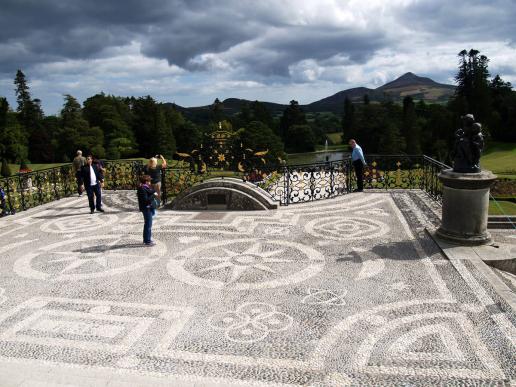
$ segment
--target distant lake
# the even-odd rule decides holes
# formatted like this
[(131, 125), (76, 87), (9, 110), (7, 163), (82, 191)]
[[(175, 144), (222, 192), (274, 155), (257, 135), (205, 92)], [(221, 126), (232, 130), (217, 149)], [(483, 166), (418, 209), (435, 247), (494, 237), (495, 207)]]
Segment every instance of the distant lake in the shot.
[(322, 163), (326, 161), (326, 157), (328, 157), (328, 161), (336, 161), (348, 158), (350, 157), (350, 152), (340, 151), (320, 151), (316, 152), (300, 153), (293, 154), (289, 154), (287, 162), (289, 165), (298, 164), (303, 164)]

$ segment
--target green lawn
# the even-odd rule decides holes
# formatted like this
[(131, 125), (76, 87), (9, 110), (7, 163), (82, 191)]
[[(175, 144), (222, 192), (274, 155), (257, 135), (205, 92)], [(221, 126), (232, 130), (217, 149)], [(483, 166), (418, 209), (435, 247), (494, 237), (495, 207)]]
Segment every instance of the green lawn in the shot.
[[(64, 165), (71, 164), (69, 163), (55, 163), (37, 164), (39, 163), (31, 164), (27, 164), (28, 168), (33, 171), (37, 171), (50, 168), (57, 167)], [(168, 166), (171, 167), (181, 167), (188, 166), (184, 162), (175, 160), (167, 160)], [(16, 174), (19, 170), (20, 164), (9, 164), (10, 169), (12, 174)], [(136, 158), (127, 160), (141, 160), (145, 165), (148, 161), (148, 159), (142, 158)], [(158, 164), (161, 164), (161, 160), (158, 160)]]
[(516, 179), (516, 143), (510, 143), (490, 142), (484, 151), (480, 162), (483, 169), (491, 170), (501, 178), (505, 178)]
[[(39, 164), (35, 163), (37, 164), (27, 164), (28, 168), (34, 171), (56, 167), (58, 167), (62, 165), (69, 164), (67, 163), (55, 163), (43, 164)], [(10, 169), (13, 174), (17, 173), (19, 169), (20, 165), (18, 164), (9, 164)]]
[(341, 132), (337, 132), (335, 133), (327, 133), (326, 136), (330, 139), (333, 144), (337, 145), (342, 144), (342, 134)]
[(492, 215), (516, 215), (516, 203), (515, 203), (508, 201), (501, 201), (499, 200), (495, 202), (496, 201), (491, 200), (489, 203), (489, 214)]
[[(338, 144), (336, 145), (328, 145), (327, 150), (329, 151), (342, 150), (348, 152), (349, 152), (348, 146), (343, 144)], [(315, 147), (316, 151), (324, 151), (325, 149), (325, 145), (316, 145)]]

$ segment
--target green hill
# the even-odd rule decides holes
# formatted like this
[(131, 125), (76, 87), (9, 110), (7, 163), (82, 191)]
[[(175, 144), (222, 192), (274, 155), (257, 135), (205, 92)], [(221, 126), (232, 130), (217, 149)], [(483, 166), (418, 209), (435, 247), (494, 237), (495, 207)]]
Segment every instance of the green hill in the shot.
[(480, 162), (483, 169), (490, 170), (501, 178), (507, 178), (516, 179), (516, 143), (489, 142), (487, 145)]

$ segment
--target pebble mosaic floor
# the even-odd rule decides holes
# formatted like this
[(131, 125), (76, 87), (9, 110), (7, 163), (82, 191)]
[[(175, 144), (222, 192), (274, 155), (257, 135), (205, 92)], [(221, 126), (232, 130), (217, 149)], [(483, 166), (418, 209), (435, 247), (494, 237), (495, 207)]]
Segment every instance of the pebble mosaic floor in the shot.
[(106, 213), (89, 215), (86, 198), (69, 198), (0, 220), (0, 362), (19, 361), (89, 369), (128, 370), (136, 374), (163, 377), (180, 376), (196, 385), (241, 383), (260, 386), (429, 385), (510, 385), (516, 379), (516, 316), (471, 264), (465, 260), (453, 267), (423, 229), (439, 219), (426, 196), (418, 191), (371, 192), (351, 194), (330, 200), (283, 207), (273, 212), (175, 212), (161, 209), (154, 221), (153, 236), (157, 244), (152, 248), (141, 246), (143, 218), (136, 208), (135, 192), (106, 192), (104, 198)]

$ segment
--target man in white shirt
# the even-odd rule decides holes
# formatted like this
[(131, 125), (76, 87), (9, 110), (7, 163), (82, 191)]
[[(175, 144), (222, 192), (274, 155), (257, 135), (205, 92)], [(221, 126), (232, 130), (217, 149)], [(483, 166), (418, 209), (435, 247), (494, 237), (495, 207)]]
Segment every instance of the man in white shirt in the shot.
[[(89, 154), (86, 159), (86, 164), (81, 169), (81, 174), (84, 184), (85, 188), (88, 198), (90, 210), (93, 215), (95, 209), (99, 212), (105, 212), (102, 208), (101, 195), (101, 185), (104, 179), (102, 169), (93, 163), (93, 157)], [(93, 200), (95, 195), (95, 201)]]
[(363, 169), (366, 164), (363, 153), (362, 148), (358, 145), (354, 139), (350, 139), (349, 144), (353, 150), (351, 156), (352, 162), (357, 180), (357, 189), (353, 192), (363, 192)]

